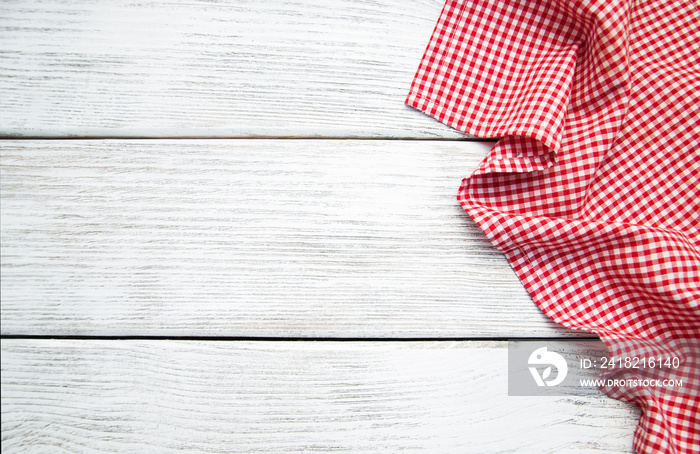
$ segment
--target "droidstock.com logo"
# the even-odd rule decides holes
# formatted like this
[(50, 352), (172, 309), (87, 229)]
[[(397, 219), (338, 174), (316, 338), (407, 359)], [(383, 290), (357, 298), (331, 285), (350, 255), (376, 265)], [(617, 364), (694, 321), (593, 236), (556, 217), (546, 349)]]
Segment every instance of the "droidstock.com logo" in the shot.
[[(508, 342), (508, 396), (529, 396), (602, 395), (602, 391), (596, 386), (580, 386), (580, 379), (593, 380), (599, 378), (600, 370), (593, 365), (602, 363), (604, 357), (607, 361), (607, 346), (598, 339), (565, 340), (513, 340)], [(590, 367), (581, 366), (590, 363)]]
[[(561, 355), (555, 352), (548, 351), (546, 347), (541, 347), (532, 352), (528, 361), (529, 369), (532, 376), (539, 387), (550, 386), (555, 386), (563, 382), (568, 372), (567, 362)], [(556, 368), (557, 372), (554, 378), (549, 379), (552, 373), (552, 365)], [(548, 366), (542, 370), (542, 375), (538, 370), (544, 366)]]

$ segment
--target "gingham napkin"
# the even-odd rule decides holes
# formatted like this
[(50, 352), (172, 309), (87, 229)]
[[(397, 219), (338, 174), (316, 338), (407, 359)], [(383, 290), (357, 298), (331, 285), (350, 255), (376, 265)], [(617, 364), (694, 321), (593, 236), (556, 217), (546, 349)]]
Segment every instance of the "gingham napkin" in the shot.
[(463, 132), (480, 137), (502, 137), (471, 176), (463, 181), (457, 199), (497, 248), (503, 252), (538, 306), (553, 320), (568, 327), (597, 333), (608, 345), (611, 355), (624, 355), (640, 347), (629, 340), (660, 340), (685, 362), (679, 374), (690, 380), (681, 394), (646, 387), (603, 389), (611, 396), (637, 404), (643, 411), (633, 445), (639, 453), (700, 453), (700, 401), (697, 384), (697, 348), (700, 335), (700, 37), (700, 3), (691, 1), (537, 0), (447, 1), (424, 55), (406, 103)]

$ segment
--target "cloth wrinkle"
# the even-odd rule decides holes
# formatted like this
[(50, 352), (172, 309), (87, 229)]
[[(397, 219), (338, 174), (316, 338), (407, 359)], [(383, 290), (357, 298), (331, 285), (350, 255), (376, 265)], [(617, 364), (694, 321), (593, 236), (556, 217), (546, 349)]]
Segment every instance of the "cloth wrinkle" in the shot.
[[(563, 0), (447, 0), (412, 84), (406, 103), (465, 133), (484, 138), (501, 137), (470, 177), (463, 179), (456, 198), (497, 249), (502, 251), (536, 304), (556, 322), (573, 329), (598, 333), (613, 355), (634, 352), (640, 342), (652, 339), (659, 344), (675, 340), (676, 353), (687, 360), (675, 374), (691, 384), (682, 395), (651, 389), (603, 387), (607, 395), (636, 404), (643, 411), (633, 442), (638, 453), (700, 453), (700, 272), (700, 152), (700, 59), (692, 56), (700, 49), (700, 17), (696, 4), (682, 0), (668, 2), (609, 0), (574, 2)], [(619, 377), (637, 377), (639, 371), (619, 371)], [(455, 42), (444, 56), (444, 38)], [(680, 340), (690, 340), (692, 349), (679, 348)]]

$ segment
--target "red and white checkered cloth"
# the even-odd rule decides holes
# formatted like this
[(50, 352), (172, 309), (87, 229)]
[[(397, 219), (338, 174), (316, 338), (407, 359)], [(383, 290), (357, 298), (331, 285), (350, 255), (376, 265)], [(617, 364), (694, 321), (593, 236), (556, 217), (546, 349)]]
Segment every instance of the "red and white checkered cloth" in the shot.
[[(503, 252), (536, 303), (553, 320), (568, 327), (597, 333), (608, 345), (612, 355), (621, 354), (629, 347), (623, 339), (700, 339), (700, 23), (700, 5), (697, 1), (535, 0), (447, 0), (412, 85), (406, 103), (463, 132), (480, 137), (503, 137), (459, 190), (458, 200), (497, 248)], [(649, 389), (605, 390), (611, 395), (635, 403), (643, 410), (633, 445), (639, 453), (700, 453), (700, 399), (697, 392), (674, 395)], [(697, 373), (700, 366), (690, 360), (686, 372)]]

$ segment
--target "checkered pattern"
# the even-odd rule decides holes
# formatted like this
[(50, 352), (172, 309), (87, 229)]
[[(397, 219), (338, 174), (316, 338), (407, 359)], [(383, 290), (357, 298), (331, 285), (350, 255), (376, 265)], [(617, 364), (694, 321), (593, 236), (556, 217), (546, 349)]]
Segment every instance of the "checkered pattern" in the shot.
[[(538, 306), (553, 320), (568, 327), (597, 333), (607, 342), (613, 356), (625, 352), (628, 345), (620, 339), (700, 339), (700, 49), (700, 4), (692, 1), (538, 0), (447, 0), (412, 85), (406, 103), (463, 132), (481, 137), (503, 137), (459, 190), (458, 200), (495, 246), (504, 253)], [(635, 403), (644, 411), (635, 435), (635, 449), (641, 453), (700, 453), (700, 400), (697, 392), (668, 396), (650, 391), (607, 390), (611, 396)]]

